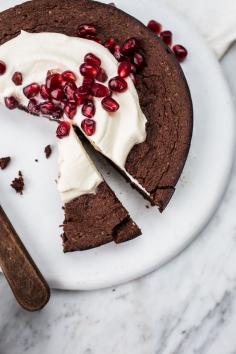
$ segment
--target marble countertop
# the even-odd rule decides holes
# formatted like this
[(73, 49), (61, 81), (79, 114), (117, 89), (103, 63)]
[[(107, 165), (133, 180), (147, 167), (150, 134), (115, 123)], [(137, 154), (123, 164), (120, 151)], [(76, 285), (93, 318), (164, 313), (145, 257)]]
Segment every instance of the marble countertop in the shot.
[[(141, 279), (116, 288), (92, 292), (71, 292), (53, 291), (50, 303), (44, 310), (38, 313), (28, 313), (19, 308), (14, 299), (3, 276), (0, 276), (0, 354), (20, 354), (24, 353), (39, 354), (106, 354), (236, 354), (235, 326), (236, 320), (236, 221), (235, 213), (236, 205), (236, 167), (235, 165), (229, 187), (216, 214), (202, 234), (178, 257), (161, 269)], [(228, 52), (221, 63), (235, 99), (236, 95), (236, 73), (235, 69), (236, 45)]]

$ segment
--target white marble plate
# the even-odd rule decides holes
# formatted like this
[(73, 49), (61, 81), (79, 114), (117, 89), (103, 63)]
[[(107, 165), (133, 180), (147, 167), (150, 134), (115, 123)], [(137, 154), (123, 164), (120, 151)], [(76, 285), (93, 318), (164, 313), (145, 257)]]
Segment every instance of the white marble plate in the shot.
[[(59, 224), (63, 221), (62, 205), (57, 194), (55, 180), (57, 176), (57, 153), (55, 143), (55, 124), (30, 116), (21, 112), (11, 112), (0, 106), (0, 155), (13, 155), (13, 161), (7, 170), (0, 172), (0, 199), (2, 204), (26, 246), (52, 287), (64, 289), (93, 289), (116, 285), (141, 276), (161, 266), (183, 250), (201, 231), (217, 208), (227, 185), (234, 153), (235, 127), (231, 97), (217, 61), (203, 41), (190, 25), (181, 17), (153, 0), (148, 2), (144, 0), (134, 1), (116, 0), (118, 6), (146, 23), (150, 19), (154, 18), (165, 24), (165, 28), (173, 30), (174, 42), (185, 44), (190, 53), (188, 60), (184, 63), (183, 68), (188, 80), (193, 97), (195, 117), (193, 140), (190, 155), (175, 194), (167, 210), (161, 216), (156, 208), (146, 208), (147, 203), (114, 171), (102, 161), (98, 161), (107, 180), (143, 231), (143, 236), (131, 242), (121, 245), (110, 244), (94, 250), (63, 255), (61, 244)], [(15, 176), (20, 168), (25, 176), (26, 188), (24, 196), (18, 196), (8, 185)], [(51, 160), (46, 160), (43, 153), (44, 146), (50, 143), (55, 147)], [(0, 10), (24, 1), (2, 0), (0, 4)], [(39, 162), (34, 162), (37, 157)]]

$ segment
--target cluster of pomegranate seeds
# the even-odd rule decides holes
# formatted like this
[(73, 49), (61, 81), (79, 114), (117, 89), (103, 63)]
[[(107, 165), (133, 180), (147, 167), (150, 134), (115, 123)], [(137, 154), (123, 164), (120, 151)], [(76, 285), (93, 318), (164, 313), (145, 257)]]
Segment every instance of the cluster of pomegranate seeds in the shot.
[(183, 46), (178, 44), (172, 47), (172, 43), (173, 35), (171, 31), (167, 30), (162, 31), (162, 25), (156, 21), (154, 20), (152, 20), (148, 22), (147, 27), (161, 38), (165, 43), (167, 45), (172, 49), (175, 55), (179, 62), (183, 62), (186, 58), (188, 54), (188, 53), (187, 49)]

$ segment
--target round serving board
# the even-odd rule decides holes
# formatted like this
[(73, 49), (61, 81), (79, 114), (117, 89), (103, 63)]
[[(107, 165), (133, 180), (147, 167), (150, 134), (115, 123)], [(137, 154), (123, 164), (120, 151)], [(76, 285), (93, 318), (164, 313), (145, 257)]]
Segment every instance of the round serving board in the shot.
[[(182, 251), (201, 231), (217, 208), (227, 185), (234, 154), (235, 132), (235, 125), (231, 98), (219, 65), (214, 56), (194, 29), (180, 16), (154, 0), (147, 2), (143, 0), (137, 1), (116, 0), (117, 6), (146, 23), (153, 18), (164, 24), (166, 29), (171, 29), (174, 34), (174, 42), (184, 44), (188, 49), (190, 54), (183, 66), (192, 93), (194, 108), (194, 130), (191, 150), (182, 176), (178, 184), (176, 192), (167, 210), (161, 216), (156, 208), (147, 208), (148, 203), (135, 191), (109, 166), (103, 161), (97, 161), (106, 179), (143, 231), (143, 236), (131, 242), (121, 245), (110, 244), (91, 251), (63, 254), (60, 236), (61, 230), (58, 226), (63, 222), (63, 209), (56, 189), (57, 167), (57, 153), (55, 137), (56, 124), (18, 111), (11, 112), (0, 106), (0, 156), (13, 156), (12, 164), (4, 171), (0, 171), (0, 201), (29, 251), (50, 284), (52, 288), (85, 290), (113, 286), (137, 278), (161, 266)], [(17, 173), (20, 169), (25, 177), (26, 189), (23, 196), (16, 195), (9, 185)], [(43, 150), (47, 144), (53, 144), (53, 153), (50, 159), (46, 161)], [(23, 1), (2, 0), (0, 6), (0, 11)]]

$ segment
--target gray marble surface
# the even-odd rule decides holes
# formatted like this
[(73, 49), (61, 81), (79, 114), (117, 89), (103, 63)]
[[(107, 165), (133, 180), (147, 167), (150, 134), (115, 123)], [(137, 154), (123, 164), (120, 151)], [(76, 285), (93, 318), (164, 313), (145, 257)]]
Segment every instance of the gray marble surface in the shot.
[[(236, 261), (236, 166), (234, 166), (231, 181), (225, 196), (216, 214), (204, 231), (190, 247), (165, 267), (141, 279), (113, 289), (91, 292), (71, 292), (53, 291), (49, 305), (39, 313), (27, 313), (18, 307), (9, 289), (3, 276), (0, 276), (0, 354), (19, 354), (23, 353), (38, 354), (148, 354), (236, 354)], [(236, 94), (236, 44), (231, 49), (222, 61), (222, 67), (230, 85), (235, 100)]]

